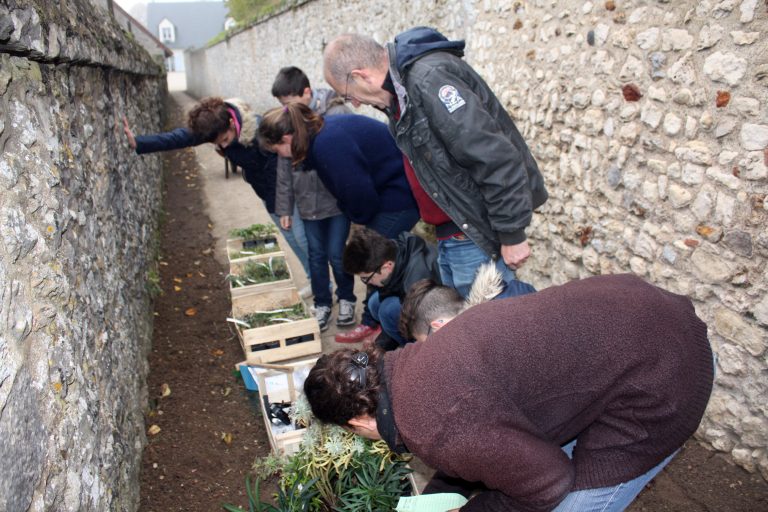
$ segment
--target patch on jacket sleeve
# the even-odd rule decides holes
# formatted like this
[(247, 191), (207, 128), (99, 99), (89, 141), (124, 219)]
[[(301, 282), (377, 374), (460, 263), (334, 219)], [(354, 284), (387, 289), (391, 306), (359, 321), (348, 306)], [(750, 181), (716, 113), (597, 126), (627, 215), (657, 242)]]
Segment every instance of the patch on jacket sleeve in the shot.
[(441, 100), (450, 114), (466, 104), (465, 100), (461, 96), (456, 88), (451, 85), (443, 85), (440, 89), (438, 95)]

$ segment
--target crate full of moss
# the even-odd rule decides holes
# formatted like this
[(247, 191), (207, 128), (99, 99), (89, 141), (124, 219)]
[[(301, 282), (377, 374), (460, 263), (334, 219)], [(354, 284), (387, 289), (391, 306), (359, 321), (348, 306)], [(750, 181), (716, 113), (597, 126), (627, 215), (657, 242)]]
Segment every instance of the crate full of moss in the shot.
[(236, 328), (245, 356), (245, 364), (271, 363), (320, 353), (322, 348), (319, 325), (317, 321), (310, 313), (295, 287), (271, 290), (258, 294), (249, 294), (232, 298), (233, 304), (232, 316), (229, 320)]
[(236, 297), (289, 287), (293, 286), (292, 276), (284, 254), (268, 254), (255, 256), (244, 260), (230, 262), (230, 273), (226, 278), (229, 283), (232, 298)]

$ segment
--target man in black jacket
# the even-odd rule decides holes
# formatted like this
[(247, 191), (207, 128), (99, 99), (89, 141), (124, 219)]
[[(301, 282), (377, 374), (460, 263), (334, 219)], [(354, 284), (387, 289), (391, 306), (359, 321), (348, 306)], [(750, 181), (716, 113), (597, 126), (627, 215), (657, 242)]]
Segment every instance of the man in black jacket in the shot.
[(453, 286), (465, 297), (478, 266), (490, 259), (496, 260), (507, 281), (515, 276), (512, 271), (524, 263), (531, 253), (524, 230), (530, 223), (534, 209), (542, 205), (548, 197), (542, 176), (525, 142), (501, 103), (480, 76), (462, 58), (464, 41), (450, 41), (434, 29), (419, 27), (400, 34), (385, 48), (369, 37), (351, 34), (339, 36), (325, 48), (324, 63), (326, 80), (346, 101), (374, 106), (388, 115), (392, 134), (406, 157), (406, 171), (423, 219), (436, 226), (441, 273), (444, 285)]
[[(380, 324), (386, 336), (377, 340), (378, 344), (386, 349), (394, 349), (412, 340), (404, 338), (399, 331), (401, 304), (412, 285), (422, 279), (440, 280), (436, 249), (421, 238), (408, 232), (402, 232), (395, 240), (391, 240), (368, 228), (361, 228), (352, 235), (345, 248), (343, 256), (343, 265), (346, 272), (358, 275), (365, 285), (379, 289), (368, 297), (368, 306), (372, 315)], [(397, 343), (387, 343), (387, 338), (393, 340)]]

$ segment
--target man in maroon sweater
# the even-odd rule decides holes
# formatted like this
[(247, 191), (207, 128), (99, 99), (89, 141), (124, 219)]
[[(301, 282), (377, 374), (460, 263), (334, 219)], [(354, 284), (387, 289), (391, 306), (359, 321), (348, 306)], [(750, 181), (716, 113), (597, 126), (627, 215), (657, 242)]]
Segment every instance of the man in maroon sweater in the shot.
[[(714, 367), (705, 324), (697, 317), (690, 300), (651, 285), (632, 275), (594, 277), (511, 299), (493, 301), (470, 308), (424, 341), (390, 353), (339, 351), (321, 358), (305, 382), (305, 393), (317, 418), (344, 426), (367, 438), (384, 438), (393, 449), (410, 451), (439, 472), (438, 477), (454, 480), (465, 491), (481, 489), (461, 511), (503, 511), (586, 510), (585, 506), (600, 503), (600, 510), (623, 510), (696, 430), (710, 396)], [(431, 482), (427, 491), (450, 489), (439, 482)]]

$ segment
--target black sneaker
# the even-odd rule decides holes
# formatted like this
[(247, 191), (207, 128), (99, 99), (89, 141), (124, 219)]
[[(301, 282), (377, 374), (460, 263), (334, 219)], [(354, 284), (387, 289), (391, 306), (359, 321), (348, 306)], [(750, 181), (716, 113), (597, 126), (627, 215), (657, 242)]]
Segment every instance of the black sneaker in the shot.
[(336, 324), (338, 326), (345, 326), (354, 324), (355, 320), (354, 318), (355, 314), (355, 303), (342, 299), (338, 301), (339, 309)]
[(317, 320), (321, 331), (326, 330), (329, 326), (329, 322), (331, 314), (331, 308), (327, 306), (315, 306), (315, 317)]

